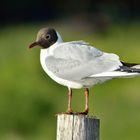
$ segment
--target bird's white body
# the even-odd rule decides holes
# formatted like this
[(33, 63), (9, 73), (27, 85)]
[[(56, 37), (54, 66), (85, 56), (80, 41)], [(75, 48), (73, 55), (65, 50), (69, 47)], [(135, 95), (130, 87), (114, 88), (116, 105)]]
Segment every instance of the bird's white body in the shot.
[(55, 81), (60, 84), (68, 87), (69, 88), (74, 88), (78, 89), (84, 87), (88, 88), (94, 85), (116, 77), (122, 77), (138, 75), (138, 73), (131, 73), (116, 71), (115, 70), (119, 68), (122, 64), (120, 61), (118, 56), (114, 54), (105, 53), (99, 50), (94, 47), (89, 46), (89, 44), (85, 42), (81, 41), (75, 41), (63, 43), (61, 36), (57, 33), (58, 38), (57, 42), (48, 48), (44, 49), (41, 49), (40, 56), (40, 61), (43, 68), (46, 73)]
[(46, 49), (41, 49), (40, 55), (40, 59), (41, 65), (45, 72), (56, 82), (62, 85), (69, 87), (78, 88), (82, 88), (82, 85), (79, 83), (74, 82), (63, 79), (58, 77), (52, 72), (47, 68), (45, 61), (48, 55), (49, 57), (52, 53), (52, 50)]
[(54, 50), (58, 47), (59, 47), (59, 45), (63, 42), (60, 35), (58, 34), (60, 33), (57, 33), (58, 37), (58, 41), (50, 47), (46, 49), (41, 49), (40, 54), (40, 62), (43, 69), (54, 81), (64, 86), (67, 86), (69, 88), (71, 87), (76, 88), (78, 89), (83, 87), (81, 84), (73, 81), (69, 81), (58, 77), (51, 71), (47, 68), (46, 63), (46, 58), (53, 55), (54, 54)]

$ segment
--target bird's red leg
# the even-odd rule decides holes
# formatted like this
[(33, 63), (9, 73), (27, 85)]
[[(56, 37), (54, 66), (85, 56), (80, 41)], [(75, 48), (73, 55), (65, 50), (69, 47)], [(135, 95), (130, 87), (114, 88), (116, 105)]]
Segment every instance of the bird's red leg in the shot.
[(72, 89), (69, 89), (68, 94), (68, 112), (66, 113), (71, 114), (73, 113), (71, 105), (72, 97)]
[(88, 97), (89, 99), (89, 89), (87, 88), (85, 88), (85, 93), (84, 91), (85, 95), (85, 114), (88, 114), (89, 108), (89, 104), (88, 106), (89, 101)]
[(87, 88), (86, 87), (84, 92), (85, 96), (85, 111), (83, 112), (77, 112), (73, 114), (76, 114), (87, 115), (89, 110), (88, 102), (89, 94), (89, 89)]

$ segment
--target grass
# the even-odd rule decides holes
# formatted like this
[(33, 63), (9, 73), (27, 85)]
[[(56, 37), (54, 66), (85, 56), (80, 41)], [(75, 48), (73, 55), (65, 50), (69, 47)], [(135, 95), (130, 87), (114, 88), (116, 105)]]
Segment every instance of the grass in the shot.
[[(22, 25), (8, 26), (0, 30), (0, 62), (1, 66), (0, 71), (1, 75), (0, 86), (0, 139), (5, 140), (54, 140), (56, 133), (56, 122), (55, 113), (66, 111), (67, 103), (67, 90), (65, 87), (61, 86), (54, 82), (45, 74), (40, 65), (39, 58), (39, 49), (29, 50), (27, 47), (35, 38), (36, 33), (43, 24), (30, 24), (26, 25)], [(97, 116), (101, 119), (101, 140), (118, 140), (122, 139), (133, 140), (131, 139), (140, 140), (139, 130), (140, 131), (140, 89), (139, 85), (140, 81), (139, 77), (131, 79), (116, 79), (107, 82), (101, 85), (96, 86), (90, 90), (90, 114), (93, 114)], [(135, 23), (128, 25), (112, 25), (104, 35), (98, 34), (78, 33), (67, 26), (61, 27), (56, 25), (61, 33), (65, 41), (82, 39), (89, 42), (104, 51), (117, 53), (122, 59), (128, 62), (140, 62), (140, 42), (139, 38), (140, 30), (140, 23)], [(84, 99), (83, 90), (74, 90), (73, 105), (74, 110), (83, 110), (84, 106)]]

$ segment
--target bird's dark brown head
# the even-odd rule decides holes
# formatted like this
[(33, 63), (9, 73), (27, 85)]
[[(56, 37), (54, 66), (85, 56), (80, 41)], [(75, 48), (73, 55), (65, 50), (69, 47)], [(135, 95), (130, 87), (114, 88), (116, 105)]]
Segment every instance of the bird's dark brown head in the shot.
[(47, 48), (54, 44), (54, 42), (55, 44), (58, 38), (56, 31), (52, 28), (43, 28), (41, 29), (40, 29), (37, 35), (36, 41), (29, 45), (29, 48), (32, 48), (36, 46), (39, 46), (43, 49)]

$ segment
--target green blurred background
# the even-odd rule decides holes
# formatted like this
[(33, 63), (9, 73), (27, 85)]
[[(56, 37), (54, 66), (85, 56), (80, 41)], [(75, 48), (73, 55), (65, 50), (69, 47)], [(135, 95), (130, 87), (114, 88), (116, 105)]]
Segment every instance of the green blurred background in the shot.
[[(121, 59), (127, 62), (133, 62), (140, 63), (140, 12), (137, 1), (123, 0), (119, 0), (115, 3), (107, 0), (101, 1), (81, 0), (73, 1), (75, 0), (67, 1), (62, 0), (56, 1), (42, 1), (30, 0), (18, 1), (14, 0), (10, 2), (6, 0), (0, 5), (0, 65), (1, 63), (0, 72), (0, 140), (55, 140), (56, 136), (56, 113), (66, 111), (67, 107), (67, 88), (57, 84), (48, 77), (42, 69), (40, 65), (39, 54), (40, 50), (38, 48), (30, 50), (27, 47), (31, 42), (35, 40), (36, 34), (39, 29), (45, 26), (50, 26), (56, 28), (62, 36), (64, 41), (79, 40), (85, 40), (100, 49), (107, 52), (113, 52), (119, 55)], [(140, 77), (135, 77), (137, 78), (116, 79), (107, 82), (101, 85), (96, 86), (90, 90), (90, 115), (94, 115), (101, 119), (101, 125), (100, 140), (140, 140)], [(76, 111), (82, 111), (84, 107), (84, 96), (82, 88), (81, 90), (74, 90), (73, 101), (73, 109)]]

